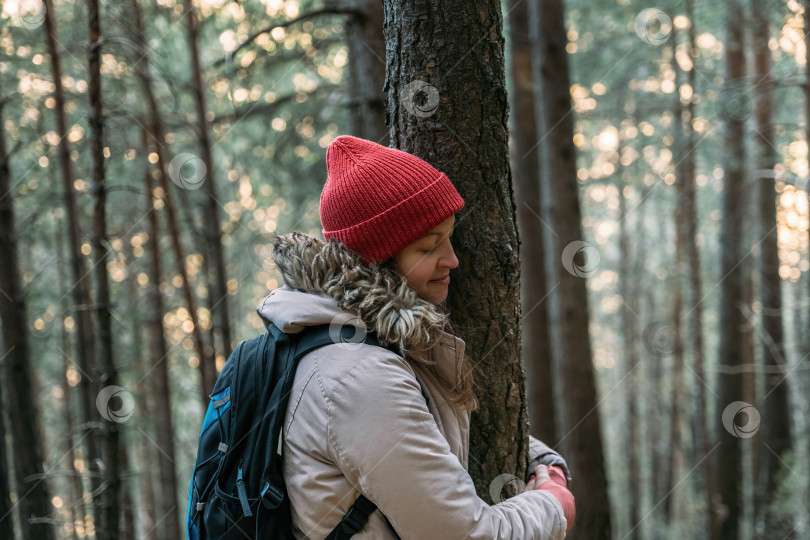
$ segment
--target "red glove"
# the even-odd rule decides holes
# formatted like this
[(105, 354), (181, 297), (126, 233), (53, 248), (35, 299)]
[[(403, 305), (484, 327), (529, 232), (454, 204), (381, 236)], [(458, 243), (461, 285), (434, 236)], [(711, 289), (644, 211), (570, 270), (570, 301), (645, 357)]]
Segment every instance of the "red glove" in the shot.
[(552, 494), (561, 504), (567, 523), (566, 534), (571, 530), (575, 517), (575, 503), (573, 495), (567, 488), (567, 483), (563, 470), (557, 466), (548, 467), (548, 474), (550, 478), (535, 488), (543, 491), (544, 490)]

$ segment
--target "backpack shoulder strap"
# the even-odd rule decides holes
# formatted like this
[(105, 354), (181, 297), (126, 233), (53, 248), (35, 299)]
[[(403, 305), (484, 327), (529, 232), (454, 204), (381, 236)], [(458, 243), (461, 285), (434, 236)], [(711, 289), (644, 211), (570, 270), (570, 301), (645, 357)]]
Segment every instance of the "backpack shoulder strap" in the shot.
[(357, 336), (359, 330), (349, 325), (342, 325), (339, 330), (332, 325), (325, 324), (316, 326), (308, 327), (302, 332), (296, 344), (295, 358), (297, 360), (310, 352), (323, 346), (339, 343), (347, 343), (351, 344), (360, 343), (364, 343), (385, 348), (393, 352), (397, 352), (393, 345), (383, 346), (375, 334), (369, 333), (362, 337)]
[(340, 523), (332, 530), (325, 540), (344, 540), (349, 538), (364, 528), (368, 521), (370, 515), (376, 510), (377, 506), (367, 498), (361, 494), (344, 516)]
[[(332, 325), (321, 325), (307, 328), (297, 343), (295, 354), (296, 361), (311, 351), (320, 347), (341, 342), (346, 343), (365, 343), (386, 348), (391, 351), (397, 353), (393, 346), (384, 347), (374, 334), (368, 333), (362, 339), (357, 336), (357, 329), (349, 325), (342, 325), (338, 332)], [(366, 497), (361, 494), (325, 540), (346, 540), (363, 529), (367, 523), (370, 516), (378, 507)]]

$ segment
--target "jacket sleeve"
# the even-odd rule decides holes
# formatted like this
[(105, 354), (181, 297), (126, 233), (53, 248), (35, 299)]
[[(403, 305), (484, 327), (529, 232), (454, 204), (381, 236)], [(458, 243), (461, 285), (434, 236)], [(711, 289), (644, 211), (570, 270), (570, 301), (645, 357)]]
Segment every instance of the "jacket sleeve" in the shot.
[(529, 450), (530, 460), (529, 467), (527, 471), (527, 476), (531, 476), (536, 466), (542, 464), (549, 466), (558, 465), (564, 470), (567, 482), (572, 480), (568, 466), (564, 458), (557, 452), (552, 449), (544, 443), (529, 435), (529, 442), (530, 446)]
[(333, 459), (351, 483), (377, 505), (403, 540), (459, 540), (463, 539), (510, 540), (559, 540), (565, 537), (566, 522), (560, 503), (549, 493), (536, 490), (519, 494), (492, 507), (477, 496), (472, 480), (439, 431), (428, 409), (413, 371), (403, 358), (385, 352), (360, 362), (344, 375), (327, 399), (328, 437)]

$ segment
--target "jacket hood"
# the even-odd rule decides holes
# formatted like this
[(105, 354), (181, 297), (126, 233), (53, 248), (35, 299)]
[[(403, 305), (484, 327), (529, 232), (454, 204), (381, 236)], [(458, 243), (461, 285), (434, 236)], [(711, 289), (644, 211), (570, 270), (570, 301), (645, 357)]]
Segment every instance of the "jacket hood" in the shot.
[(341, 243), (333, 240), (326, 243), (312, 236), (298, 232), (276, 236), (273, 251), (273, 258), (285, 284), (271, 293), (256, 310), (267, 325), (270, 321), (286, 333), (298, 333), (306, 326), (336, 323), (364, 327), (375, 334), (384, 345), (395, 344), (403, 355), (421, 355), (439, 342), (448, 324), (448, 317), (434, 305), (420, 298), (394, 270), (385, 264), (364, 264), (359, 256)]

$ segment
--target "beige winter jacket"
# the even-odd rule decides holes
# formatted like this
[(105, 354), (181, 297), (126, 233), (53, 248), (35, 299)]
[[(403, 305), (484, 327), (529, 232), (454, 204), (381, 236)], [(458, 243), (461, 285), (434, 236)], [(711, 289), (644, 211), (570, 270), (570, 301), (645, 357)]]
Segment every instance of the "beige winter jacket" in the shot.
[[(362, 492), (379, 507), (356, 539), (450, 540), (461, 539), (560, 539), (565, 537), (566, 522), (560, 503), (547, 492), (537, 490), (520, 494), (492, 507), (479, 498), (467, 472), (469, 412), (449, 402), (458, 360), (463, 356), (464, 341), (445, 332), (426, 330), (439, 344), (421, 355), (410, 352), (408, 360), (384, 348), (361, 343), (337, 343), (320, 348), (302, 358), (295, 377), (284, 427), (284, 474), (293, 512), (295, 537), (321, 540), (327, 536)], [(258, 309), (260, 316), (286, 333), (297, 333), (308, 325), (348, 324), (374, 332), (384, 341), (411, 345), (438, 312), (404, 286), (392, 290), (382, 278), (352, 267), (357, 261), (347, 249), (331, 244), (324, 245), (309, 236), (295, 233), (277, 238), (274, 258), (287, 284), (269, 294)], [(532, 440), (532, 453), (537, 454), (540, 442)]]

